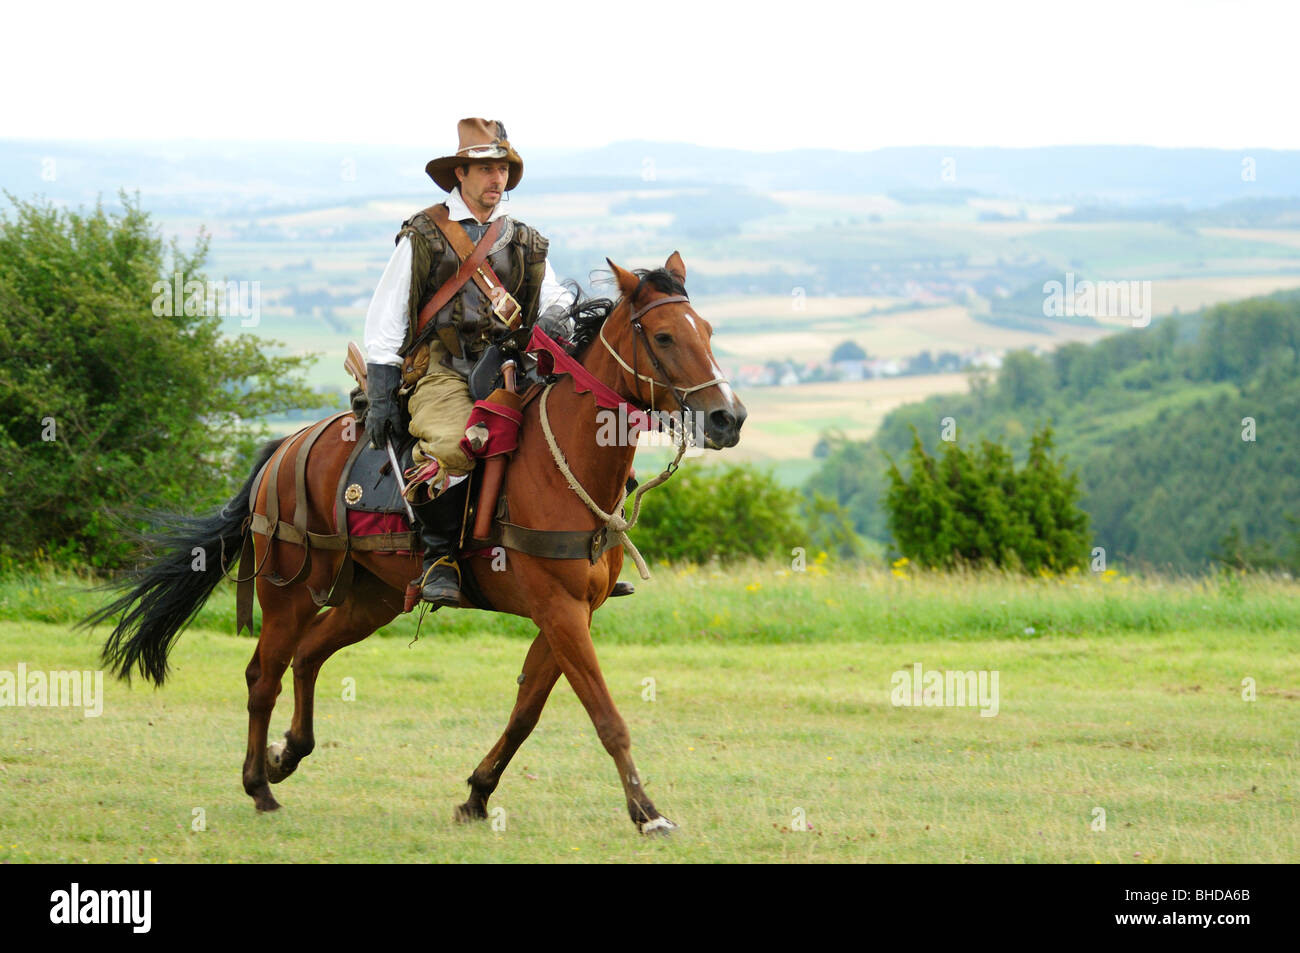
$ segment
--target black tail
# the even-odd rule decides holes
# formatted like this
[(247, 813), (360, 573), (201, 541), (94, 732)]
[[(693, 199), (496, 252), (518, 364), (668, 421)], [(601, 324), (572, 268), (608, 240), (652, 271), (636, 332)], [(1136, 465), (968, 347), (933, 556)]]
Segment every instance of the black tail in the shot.
[[(80, 622), (78, 626), (93, 626), (125, 612), (103, 648), (101, 659), (106, 669), (129, 682), (133, 668), (157, 685), (162, 685), (168, 672), (167, 656), (176, 638), (193, 619), (219, 583), (229, 563), (238, 555), (244, 521), (250, 515), (249, 496), (254, 478), (285, 438), (263, 445), (243, 486), (225, 506), (204, 517), (169, 516), (167, 524), (146, 538), (160, 555), (146, 566), (107, 587), (114, 590), (126, 590), (124, 595)], [(196, 549), (203, 550), (202, 569), (195, 569)]]

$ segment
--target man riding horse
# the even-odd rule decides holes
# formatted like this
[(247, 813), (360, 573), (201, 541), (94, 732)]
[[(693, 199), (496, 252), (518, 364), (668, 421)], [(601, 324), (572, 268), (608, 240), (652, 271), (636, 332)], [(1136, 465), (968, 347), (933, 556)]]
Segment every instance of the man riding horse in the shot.
[(547, 259), (548, 241), (536, 230), (503, 214), (502, 195), (520, 184), (524, 162), (510, 144), (501, 122), (469, 117), (458, 123), (459, 146), (455, 154), (430, 160), (425, 171), (449, 197), (404, 221), (367, 313), (365, 331), (369, 409), (365, 427), (373, 447), (381, 450), (391, 437), (399, 444), (404, 434), (399, 393), (408, 394), (409, 432), (418, 439), (406, 488), (426, 555), (419, 583), (423, 600), (438, 606), (459, 605), (459, 571), (455, 557), (468, 474), (476, 464), (464, 431), (474, 405), (467, 378), (485, 349), (507, 335), (537, 323), (554, 338), (569, 338), (573, 328), (566, 314), (574, 296), (559, 283)]
[[(465, 569), (489, 610), (528, 618), (538, 629), (518, 675), (516, 701), (506, 728), (469, 778), (470, 797), (454, 811), (457, 821), (486, 820), (488, 801), (562, 676), (576, 692), (615, 766), (630, 818), (642, 834), (663, 834), (676, 826), (651, 803), (632, 757), (629, 732), (599, 667), (591, 632), (592, 613), (618, 591), (625, 550), (648, 579), (645, 564), (627, 537), (645, 490), (668, 480), (685, 450), (638, 493), (629, 518), (623, 509), (637, 447), (629, 440), (608, 440), (599, 410), (613, 410), (641, 433), (653, 412), (691, 412), (707, 447), (734, 447), (747, 414), (711, 352), (712, 329), (685, 292), (686, 264), (674, 251), (661, 268), (630, 271), (608, 262), (620, 297), (573, 305), (553, 332), (564, 336), (570, 313), (576, 325), (566, 350), (538, 331), (550, 308), (568, 303), (545, 263), (546, 241), (498, 212), (501, 193), (518, 183), (522, 167), (498, 123), (462, 121), (460, 151), (427, 167), (449, 198), (406, 221), (367, 318), (369, 438), (391, 450), (390, 436), (403, 436), (398, 384), (410, 391), (411, 429), (421, 445), (410, 482), (421, 508), (420, 528), (430, 552), (421, 576), (426, 595), (444, 598), (459, 586), (452, 554), (461, 506), (426, 507), (430, 498), (463, 488), (475, 454), (493, 460), (492, 443), (476, 444), (465, 374), (486, 340), (528, 332), (545, 384), (531, 389), (514, 452), (503, 468), (508, 517), (494, 522), (508, 556), (502, 568), (470, 560)], [(253, 630), (253, 591), (262, 609), (262, 628), (246, 671), (248, 740), (241, 781), (259, 812), (279, 808), (270, 786), (285, 780), (314, 749), (314, 696), (321, 667), (337, 650), (360, 641), (397, 618), (409, 577), (422, 569), (405, 532), (353, 537), (339, 488), (358, 450), (345, 410), (264, 445), (235, 496), (207, 517), (184, 517), (158, 533), (163, 551), (115, 586), (124, 594), (84, 620), (89, 625), (121, 616), (103, 650), (104, 665), (124, 678), (136, 669), (159, 685), (168, 675), (168, 652), (231, 568), (226, 554), (239, 553), (236, 626)], [(282, 742), (267, 743), (270, 720), (291, 664), (295, 712)], [(194, 553), (223, 554), (195, 571)]]

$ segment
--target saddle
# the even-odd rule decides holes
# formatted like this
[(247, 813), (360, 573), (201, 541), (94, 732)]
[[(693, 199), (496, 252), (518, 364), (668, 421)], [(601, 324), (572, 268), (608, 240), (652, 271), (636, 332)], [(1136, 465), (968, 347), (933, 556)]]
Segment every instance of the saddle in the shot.
[[(373, 448), (364, 441), (360, 451), (351, 456), (341, 477), (344, 486), (344, 500), (350, 512), (389, 514), (405, 514), (406, 512), (387, 451)], [(395, 450), (403, 473), (413, 467), (413, 455), (416, 439), (412, 437)]]

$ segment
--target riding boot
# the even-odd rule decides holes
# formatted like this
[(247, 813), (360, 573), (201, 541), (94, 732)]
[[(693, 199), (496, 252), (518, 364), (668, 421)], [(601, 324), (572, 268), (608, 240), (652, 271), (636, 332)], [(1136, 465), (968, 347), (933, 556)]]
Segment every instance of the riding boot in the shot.
[(458, 606), (460, 602), (460, 583), (459, 568), (455, 557), (462, 523), (465, 488), (469, 481), (465, 480), (433, 500), (413, 506), (421, 542), (425, 550), (422, 573), (418, 581), (423, 600), (437, 606)]

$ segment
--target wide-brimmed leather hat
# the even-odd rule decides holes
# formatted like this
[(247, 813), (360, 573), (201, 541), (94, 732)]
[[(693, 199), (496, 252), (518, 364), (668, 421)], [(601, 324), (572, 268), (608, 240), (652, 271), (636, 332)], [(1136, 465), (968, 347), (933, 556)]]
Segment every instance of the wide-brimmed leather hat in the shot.
[(505, 128), (501, 122), (479, 118), (467, 118), (459, 121), (458, 126), (459, 147), (456, 154), (430, 160), (426, 166), (426, 171), (436, 184), (446, 192), (452, 192), (460, 185), (454, 171), (458, 166), (477, 161), (507, 161), (510, 165), (506, 187), (507, 192), (514, 189), (522, 178), (524, 163), (508, 142)]

